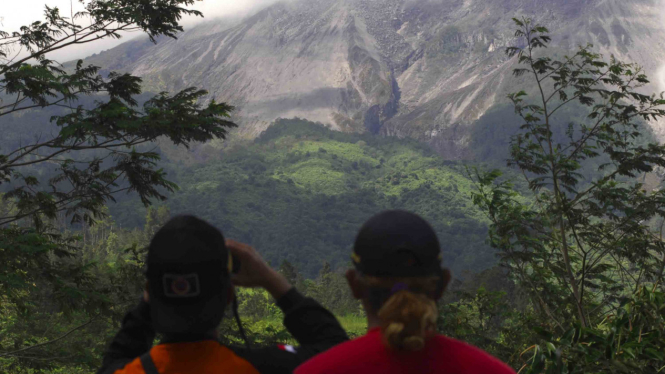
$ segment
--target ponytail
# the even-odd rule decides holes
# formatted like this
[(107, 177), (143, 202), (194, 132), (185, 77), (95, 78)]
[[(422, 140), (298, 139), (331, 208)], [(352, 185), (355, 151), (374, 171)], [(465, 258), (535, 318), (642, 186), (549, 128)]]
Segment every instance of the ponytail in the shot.
[(391, 296), (378, 312), (378, 316), (382, 322), (382, 333), (385, 344), (392, 349), (399, 350), (418, 351), (424, 348), (426, 340), (435, 334), (436, 328), (437, 312), (436, 303), (426, 295), (413, 293), (407, 290), (402, 290)]
[[(370, 300), (374, 298), (374, 307), (378, 310), (377, 314), (381, 322), (381, 329), (384, 342), (390, 349), (401, 351), (418, 351), (423, 349), (427, 340), (436, 334), (436, 322), (438, 315), (437, 307), (433, 295), (437, 287), (438, 277), (430, 278), (417, 278), (394, 280), (366, 277), (370, 287)], [(408, 288), (399, 290), (394, 293), (386, 292), (397, 282), (405, 284)]]

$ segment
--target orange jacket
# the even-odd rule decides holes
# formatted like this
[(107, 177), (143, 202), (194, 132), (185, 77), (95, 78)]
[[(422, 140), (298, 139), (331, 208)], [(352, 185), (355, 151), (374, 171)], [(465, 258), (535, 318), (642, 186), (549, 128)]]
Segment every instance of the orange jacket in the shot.
[[(150, 355), (156, 367), (160, 374), (187, 374), (191, 373), (204, 374), (217, 374), (221, 373), (238, 374), (255, 374), (259, 373), (250, 363), (216, 341), (210, 340), (196, 342), (161, 344), (154, 347), (150, 350)], [(115, 374), (146, 374), (139, 357), (115, 372)]]
[(151, 359), (146, 361), (146, 367), (152, 363), (160, 374), (254, 373), (271, 374), (291, 374), (296, 367), (312, 357), (348, 339), (342, 327), (333, 315), (313, 299), (305, 297), (294, 288), (277, 300), (277, 305), (284, 313), (284, 325), (299, 343), (298, 347), (279, 345), (248, 348), (221, 345), (214, 333), (202, 334), (190, 334), (164, 337), (162, 343), (153, 347), (155, 333), (150, 321), (150, 305), (141, 299), (139, 305), (125, 316), (120, 330), (116, 335), (104, 355), (103, 364), (96, 374), (146, 374), (141, 359), (146, 359), (148, 351)]

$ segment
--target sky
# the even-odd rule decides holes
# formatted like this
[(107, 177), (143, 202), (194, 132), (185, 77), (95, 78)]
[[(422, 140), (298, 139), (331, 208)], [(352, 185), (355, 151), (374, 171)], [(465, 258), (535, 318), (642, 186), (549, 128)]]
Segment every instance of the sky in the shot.
[[(657, 74), (657, 78), (659, 82), (659, 87), (661, 91), (665, 91), (665, 61), (663, 61), (663, 63)], [(660, 7), (661, 11), (661, 17), (663, 21), (662, 24), (665, 24), (665, 0), (662, 0), (660, 4), (662, 5)]]
[[(85, 9), (79, 0), (0, 0), (0, 30), (9, 32), (18, 31), (20, 27), (35, 21), (43, 19), (44, 6), (58, 7), (62, 15), (69, 15), (72, 9), (75, 12)], [(192, 8), (201, 11), (207, 19), (223, 16), (236, 15), (242, 16), (257, 9), (278, 1), (279, 0), (198, 0)], [(94, 53), (111, 48), (134, 37), (141, 35), (143, 33), (128, 33), (123, 35), (123, 38), (119, 41), (109, 39), (96, 42), (86, 46), (78, 46), (70, 48), (65, 52), (55, 53), (48, 57), (62, 62), (85, 57)], [(186, 29), (202, 19), (194, 17), (188, 17), (181, 22)], [(84, 0), (85, 4), (90, 0)]]

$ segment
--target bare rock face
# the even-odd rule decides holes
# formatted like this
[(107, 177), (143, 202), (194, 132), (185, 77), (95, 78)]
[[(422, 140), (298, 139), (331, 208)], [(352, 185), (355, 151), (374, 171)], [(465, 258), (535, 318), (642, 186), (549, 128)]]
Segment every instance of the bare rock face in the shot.
[[(655, 81), (650, 90), (665, 90), (665, 0), (291, 0), (285, 0), (242, 20), (225, 20), (203, 23), (184, 33), (176, 40), (161, 39), (155, 46), (146, 41), (131, 41), (89, 60), (111, 70), (130, 71), (143, 77), (148, 91), (176, 90), (191, 86), (206, 88), (215, 100), (229, 102), (238, 108), (235, 119), (242, 124), (238, 135), (255, 137), (277, 118), (299, 117), (328, 124), (339, 131), (368, 132), (391, 136), (410, 137), (429, 143), (445, 156), (453, 159), (467, 157), (471, 125), (495, 106), (506, 102), (505, 95), (516, 87), (511, 74), (515, 61), (506, 59), (503, 48), (514, 43), (512, 17), (527, 16), (550, 28), (559, 49), (573, 49), (580, 44), (593, 43), (600, 52), (640, 63)], [(655, 128), (656, 133), (665, 139), (665, 123)]]

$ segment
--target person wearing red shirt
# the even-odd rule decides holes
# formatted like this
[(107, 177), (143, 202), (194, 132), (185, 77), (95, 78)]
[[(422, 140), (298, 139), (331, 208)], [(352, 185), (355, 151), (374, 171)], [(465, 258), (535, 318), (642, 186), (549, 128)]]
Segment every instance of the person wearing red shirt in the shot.
[(363, 225), (356, 239), (352, 259), (356, 269), (347, 270), (346, 277), (354, 297), (361, 300), (368, 319), (368, 333), (364, 336), (341, 344), (307, 361), (295, 370), (294, 374), (324, 374), (381, 373), (387, 374), (420, 373), (481, 374), (515, 374), (510, 367), (480, 349), (436, 333), (437, 306), (435, 301), (440, 299), (451, 278), (449, 270), (442, 268), (440, 244), (434, 231), (426, 221), (417, 215), (403, 211), (387, 211), (372, 218)]

